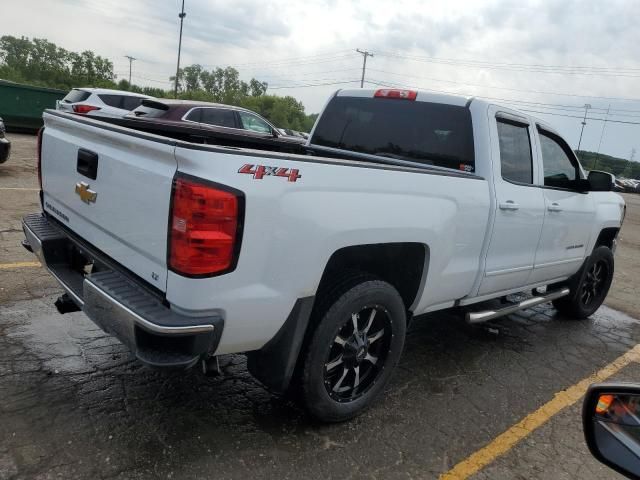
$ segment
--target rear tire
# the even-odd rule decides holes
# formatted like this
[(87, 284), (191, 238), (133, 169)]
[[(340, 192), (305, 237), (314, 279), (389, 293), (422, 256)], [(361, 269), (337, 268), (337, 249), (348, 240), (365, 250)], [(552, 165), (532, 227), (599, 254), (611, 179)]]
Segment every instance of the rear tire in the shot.
[(317, 300), (319, 308), (314, 312), (315, 328), (301, 357), (303, 361), (300, 382), (303, 403), (309, 412), (319, 420), (327, 422), (340, 422), (354, 417), (366, 410), (385, 387), (402, 353), (406, 329), (406, 315), (404, 303), (396, 289), (388, 283), (362, 274), (358, 274), (341, 280), (339, 288), (325, 294)]
[(606, 298), (613, 279), (614, 269), (614, 259), (612, 251), (607, 246), (601, 246), (596, 248), (578, 272), (569, 280), (570, 295), (553, 301), (554, 307), (563, 314), (576, 319), (584, 319), (596, 312)]

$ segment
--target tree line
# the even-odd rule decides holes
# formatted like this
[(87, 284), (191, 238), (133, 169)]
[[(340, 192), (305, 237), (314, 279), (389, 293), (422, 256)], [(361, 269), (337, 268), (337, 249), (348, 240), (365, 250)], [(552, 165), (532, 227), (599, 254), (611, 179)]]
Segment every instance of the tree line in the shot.
[[(94, 87), (118, 89), (141, 93), (159, 98), (174, 98), (174, 90), (151, 87), (144, 87), (129, 83), (126, 79), (117, 80), (111, 61), (88, 50), (79, 53), (66, 50), (45, 39), (7, 36), (0, 37), (0, 78), (14, 82), (65, 90), (77, 87)], [(206, 70), (201, 65), (195, 64), (180, 69), (178, 75), (178, 98), (213, 102), (239, 106), (258, 112), (279, 127), (309, 132), (317, 115), (307, 115), (301, 102), (290, 96), (283, 97), (267, 94), (268, 84), (252, 77), (248, 82), (241, 79), (238, 71), (231, 67)], [(170, 77), (170, 82), (175, 82), (175, 77)]]
[(605, 171), (613, 174), (617, 177), (636, 179), (640, 178), (640, 162), (628, 160), (600, 153), (580, 150), (575, 152), (585, 170), (596, 170)]

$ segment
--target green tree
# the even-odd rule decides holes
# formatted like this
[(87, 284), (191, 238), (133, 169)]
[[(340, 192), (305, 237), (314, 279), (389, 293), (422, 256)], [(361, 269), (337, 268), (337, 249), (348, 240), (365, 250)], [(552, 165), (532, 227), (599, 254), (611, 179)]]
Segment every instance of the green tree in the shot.
[(35, 38), (31, 41), (26, 37), (17, 38), (12, 36), (1, 36), (0, 41), (0, 75), (9, 80), (56, 88), (68, 89), (80, 86), (98, 86), (113, 87), (115, 76), (113, 72), (113, 65), (109, 60), (99, 56), (89, 50), (80, 53), (70, 52), (44, 39)]
[[(81, 52), (70, 52), (44, 39), (30, 39), (26, 37), (1, 36), (0, 41), (0, 78), (23, 83), (63, 89), (86, 86), (93, 87), (115, 88), (161, 98), (166, 97), (173, 98), (173, 89), (164, 90), (159, 88), (145, 87), (131, 84), (124, 78), (117, 81), (113, 71), (113, 63), (89, 50)], [(268, 84), (252, 77), (248, 82), (241, 79), (239, 71), (232, 67), (207, 70), (197, 63), (180, 69), (178, 73), (178, 90), (180, 98), (242, 106), (261, 114), (279, 127), (307, 131), (311, 129), (317, 115), (307, 115), (301, 102), (290, 96), (281, 97), (267, 94)], [(171, 82), (175, 82), (175, 77), (170, 77)]]
[(202, 70), (202, 66), (195, 64), (184, 68), (182, 72), (182, 78), (184, 82), (184, 87), (187, 92), (195, 91), (200, 89), (200, 77)]

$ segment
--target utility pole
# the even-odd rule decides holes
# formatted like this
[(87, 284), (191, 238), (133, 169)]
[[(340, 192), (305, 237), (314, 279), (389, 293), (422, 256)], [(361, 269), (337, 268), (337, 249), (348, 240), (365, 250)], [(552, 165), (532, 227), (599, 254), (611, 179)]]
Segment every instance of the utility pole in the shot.
[(132, 77), (132, 62), (137, 59), (131, 56), (127, 55), (123, 56), (128, 59), (130, 64), (129, 73), (129, 87), (131, 87)]
[(636, 152), (636, 148), (634, 146), (631, 150), (630, 156), (628, 160), (624, 170), (620, 173), (620, 177), (626, 178), (630, 178), (631, 177), (632, 167), (632, 163), (634, 160)]
[(185, 18), (186, 14), (184, 11), (184, 6), (185, 0), (182, 0), (182, 4), (181, 13), (179, 13), (180, 22), (179, 45), (178, 52), (177, 67), (175, 81), (174, 98), (177, 98), (178, 84), (179, 80), (180, 60), (182, 36), (184, 16)]
[(363, 51), (359, 49), (356, 49), (357, 52), (363, 55), (363, 64), (362, 71), (361, 84), (361, 88), (363, 88), (366, 67), (367, 57), (371, 57), (375, 56), (371, 53), (367, 51)]
[(583, 134), (584, 128), (586, 124), (586, 119), (588, 111), (588, 109), (592, 108), (590, 104), (586, 104), (584, 105), (585, 111), (584, 118), (582, 122), (582, 126), (580, 135), (579, 142), (577, 150), (579, 151)]
[(595, 170), (596, 167), (599, 159), (599, 155), (603, 138), (608, 119), (608, 117), (610, 110), (611, 104), (609, 104), (607, 110), (603, 124), (597, 152), (595, 161), (591, 169)]

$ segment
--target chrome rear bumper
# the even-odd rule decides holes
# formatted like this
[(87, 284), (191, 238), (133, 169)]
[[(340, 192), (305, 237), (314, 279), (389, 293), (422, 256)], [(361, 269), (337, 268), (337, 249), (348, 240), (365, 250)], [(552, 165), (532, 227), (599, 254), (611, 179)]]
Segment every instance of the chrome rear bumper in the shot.
[[(94, 249), (55, 224), (42, 214), (32, 214), (23, 218), (23, 232), (33, 252), (76, 304), (88, 317), (106, 332), (113, 335), (130, 348), (141, 361), (149, 365), (160, 367), (190, 367), (202, 357), (214, 353), (223, 327), (223, 319), (217, 316), (199, 317), (190, 317), (173, 312), (158, 295), (153, 293), (138, 279), (123, 268), (119, 269), (114, 263)], [(91, 273), (87, 273), (86, 265), (92, 265)]]

